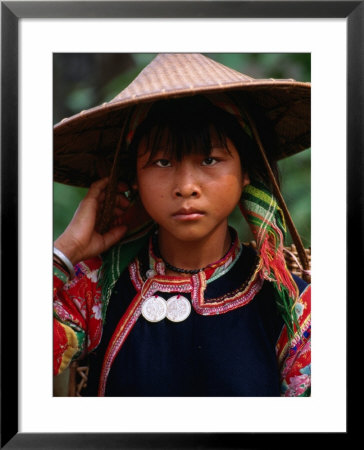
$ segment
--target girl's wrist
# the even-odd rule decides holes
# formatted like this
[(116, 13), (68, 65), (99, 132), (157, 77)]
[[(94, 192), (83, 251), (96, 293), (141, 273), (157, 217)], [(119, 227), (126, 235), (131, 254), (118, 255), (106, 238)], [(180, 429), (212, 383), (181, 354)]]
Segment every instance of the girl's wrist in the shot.
[(77, 250), (68, 244), (64, 243), (62, 239), (58, 238), (54, 243), (54, 248), (58, 249), (71, 263), (73, 266), (77, 264), (81, 259), (77, 256)]
[(55, 247), (54, 246), (53, 255), (53, 263), (55, 267), (56, 267), (68, 275), (71, 280), (75, 277), (75, 272), (74, 267), (72, 263), (60, 250)]

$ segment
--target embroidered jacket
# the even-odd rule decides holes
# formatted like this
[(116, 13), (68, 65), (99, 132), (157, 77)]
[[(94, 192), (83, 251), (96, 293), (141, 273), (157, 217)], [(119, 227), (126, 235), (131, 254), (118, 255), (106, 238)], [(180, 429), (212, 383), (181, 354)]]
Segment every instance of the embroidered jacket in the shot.
[[(79, 358), (97, 348), (101, 341), (104, 324), (105, 297), (98, 283), (102, 261), (100, 257), (80, 263), (75, 267), (76, 277), (68, 282), (66, 275), (55, 266), (54, 271), (54, 373), (59, 374), (68, 366), (72, 359)], [(300, 328), (291, 341), (288, 340), (286, 327), (284, 325), (276, 344), (276, 356), (280, 373), (281, 396), (310, 396), (310, 285), (302, 290), (295, 306)], [(191, 303), (198, 314), (213, 315), (224, 313), (237, 308), (242, 308), (253, 299), (255, 294), (262, 285), (258, 270), (253, 275), (248, 286), (229, 298), (221, 297), (219, 302), (210, 304), (203, 299), (203, 285), (206, 281), (201, 274), (196, 275), (191, 285), (182, 287), (191, 293)], [(108, 346), (100, 379), (99, 395), (104, 395), (107, 376), (116, 354), (140, 315), (142, 296), (136, 295), (122, 319), (119, 334), (115, 330), (114, 344)], [(144, 285), (151, 295), (160, 290), (169, 291), (168, 282), (173, 283), (173, 277), (162, 277), (155, 277), (151, 280), (143, 280), (140, 275), (138, 258), (129, 265), (129, 273), (137, 293)], [(155, 260), (155, 268), (158, 273), (158, 260)], [(189, 284), (188, 278), (184, 283)]]

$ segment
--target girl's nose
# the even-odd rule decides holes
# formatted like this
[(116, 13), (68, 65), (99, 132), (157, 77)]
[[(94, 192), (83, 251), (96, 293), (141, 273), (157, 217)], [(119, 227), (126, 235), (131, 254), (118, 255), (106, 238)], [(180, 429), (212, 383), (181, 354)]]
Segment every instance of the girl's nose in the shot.
[(200, 183), (199, 185), (198, 178), (191, 167), (188, 165), (185, 167), (179, 167), (179, 170), (176, 171), (175, 177), (175, 187), (173, 193), (175, 197), (181, 197), (185, 198), (194, 197), (199, 197), (201, 192)]

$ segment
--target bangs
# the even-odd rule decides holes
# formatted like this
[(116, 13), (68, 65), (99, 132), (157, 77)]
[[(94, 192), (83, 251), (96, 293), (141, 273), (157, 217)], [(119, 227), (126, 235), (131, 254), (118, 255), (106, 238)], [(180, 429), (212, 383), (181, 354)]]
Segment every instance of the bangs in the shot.
[(169, 124), (158, 124), (144, 137), (146, 140), (146, 145), (144, 154), (150, 152), (148, 162), (154, 159), (157, 154), (162, 156), (167, 159), (181, 161), (184, 156), (193, 155), (193, 154), (200, 155), (207, 157), (211, 154), (212, 148), (217, 146), (224, 148), (229, 151), (226, 144), (226, 136), (209, 124), (198, 124), (189, 122), (185, 124), (179, 124), (174, 127)]
[[(183, 98), (163, 100), (153, 103), (144, 121), (137, 127), (129, 148), (119, 166), (120, 179), (124, 180), (130, 185), (135, 181), (137, 157), (141, 155), (140, 142), (145, 139), (144, 154), (149, 154), (147, 165), (151, 162), (156, 156), (179, 161), (185, 156), (194, 154), (210, 157), (213, 147), (223, 148), (229, 153), (227, 138), (231, 140), (238, 152), (243, 172), (247, 172), (252, 179), (259, 180), (271, 187), (271, 182), (265, 167), (264, 162), (255, 141), (248, 136), (233, 115), (214, 105), (203, 95), (197, 95)], [(270, 158), (268, 153), (270, 165), (278, 181), (279, 177), (276, 161)], [(274, 137), (270, 135), (268, 125), (262, 129), (266, 135), (263, 140), (273, 143)]]
[(212, 105), (207, 99), (199, 97), (192, 97), (178, 100), (162, 101), (153, 105), (146, 119), (137, 129), (133, 142), (134, 146), (138, 146), (143, 138), (146, 142), (145, 153), (150, 153), (148, 163), (158, 154), (162, 154), (166, 158), (181, 161), (184, 156), (195, 154), (202, 155), (208, 157), (211, 153), (213, 147), (218, 146), (224, 148), (228, 151), (226, 140), (226, 133), (221, 125), (224, 121), (220, 117), (223, 112)]

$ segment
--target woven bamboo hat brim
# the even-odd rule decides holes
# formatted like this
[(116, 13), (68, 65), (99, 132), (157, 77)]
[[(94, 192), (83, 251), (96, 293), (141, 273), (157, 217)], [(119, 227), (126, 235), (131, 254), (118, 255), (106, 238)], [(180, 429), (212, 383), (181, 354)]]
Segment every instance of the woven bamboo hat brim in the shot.
[(201, 54), (169, 54), (160, 54), (147, 65), (131, 84), (110, 101), (99, 106), (84, 111), (62, 121), (54, 126), (54, 180), (65, 184), (86, 187), (101, 177), (109, 175), (123, 124), (131, 107), (144, 102), (152, 102), (163, 99), (217, 92), (225, 92), (234, 97), (237, 104), (241, 104), (251, 112), (257, 124), (269, 121), (277, 137), (276, 144), (266, 149), (277, 160), (296, 153), (310, 147), (310, 83), (298, 82), (292, 79), (285, 80), (267, 79), (255, 79), (227, 67)]

